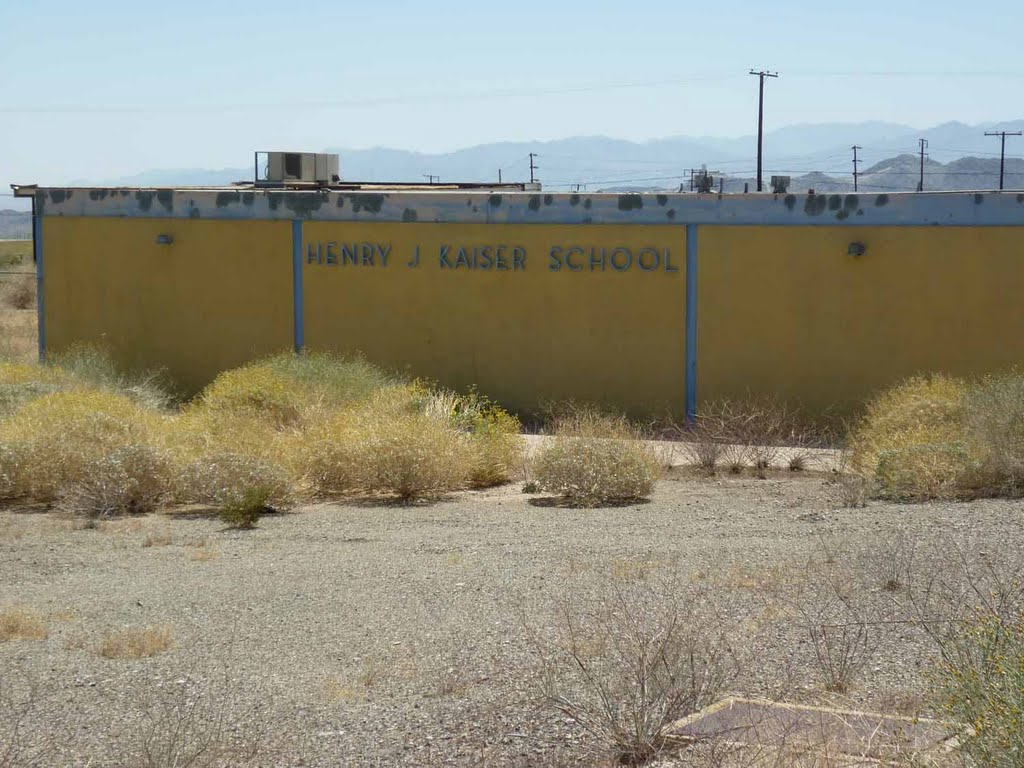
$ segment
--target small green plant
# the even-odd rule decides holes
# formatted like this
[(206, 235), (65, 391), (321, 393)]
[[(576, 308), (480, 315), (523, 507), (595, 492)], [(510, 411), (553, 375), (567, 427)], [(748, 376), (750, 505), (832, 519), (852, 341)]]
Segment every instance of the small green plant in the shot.
[(554, 436), (539, 451), (534, 461), (533, 473), (541, 489), (561, 495), (568, 503), (591, 507), (648, 498), (662, 469), (658, 458), (636, 428), (623, 417), (606, 415), (593, 411), (580, 410), (556, 421)]
[(270, 490), (266, 487), (247, 487), (238, 495), (234, 495), (225, 501), (219, 512), (220, 519), (231, 527), (239, 529), (251, 529), (255, 527), (262, 515), (269, 511), (275, 511), (269, 506), (270, 496)]
[(185, 467), (177, 479), (176, 497), (181, 501), (190, 501), (213, 506), (224, 521), (233, 527), (252, 528), (263, 514), (287, 510), (293, 502), (295, 491), (291, 478), (283, 468), (268, 461), (251, 456), (231, 453), (212, 453), (200, 457)]

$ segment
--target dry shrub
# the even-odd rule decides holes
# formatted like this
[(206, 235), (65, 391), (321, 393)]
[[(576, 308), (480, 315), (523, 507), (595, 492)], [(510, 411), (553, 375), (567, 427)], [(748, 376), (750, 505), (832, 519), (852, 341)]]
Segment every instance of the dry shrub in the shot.
[(0, 285), (3, 303), (12, 309), (21, 310), (26, 310), (35, 306), (36, 296), (36, 275), (26, 274), (16, 276), (4, 281)]
[[(865, 415), (855, 428), (850, 440), (851, 469), (856, 473), (873, 480), (882, 494), (906, 499), (935, 497), (928, 495), (937, 492), (935, 475), (929, 472), (932, 467), (950, 467), (959, 455), (957, 447), (963, 448), (963, 414), (967, 386), (962, 380), (940, 375), (914, 377), (886, 391), (869, 403)], [(915, 468), (920, 465), (920, 488), (914, 481)], [(887, 463), (885, 475), (877, 475), (884, 457)], [(886, 482), (898, 482), (896, 486), (888, 487)]]
[(55, 724), (50, 717), (45, 728), (36, 727), (40, 715), (57, 707), (51, 697), (55, 695), (52, 689), (42, 685), (32, 676), (22, 671), (13, 663), (6, 663), (0, 678), (0, 768), (38, 768), (60, 764), (59, 749), (70, 743), (65, 723)]
[(30, 608), (23, 606), (13, 606), (0, 611), (0, 643), (12, 640), (44, 640), (49, 636), (45, 621), (39, 614)]
[(215, 413), (239, 414), (259, 417), (267, 420), (277, 426), (292, 426), (300, 423), (304, 402), (299, 392), (282, 376), (270, 368), (256, 364), (246, 366), (222, 372), (202, 391), (191, 406)]
[(934, 681), (944, 710), (954, 725), (961, 750), (979, 765), (1003, 766), (1019, 765), (1024, 756), (1024, 617), (1019, 616), (1009, 620), (990, 615), (974, 615), (968, 622), (956, 625), (956, 630), (946, 641)]
[(0, 425), (0, 441), (7, 445), (5, 454), (11, 463), (5, 474), (10, 473), (11, 494), (48, 502), (59, 497), (64, 490), (87, 481), (89, 475), (104, 458), (118, 451), (138, 449), (140, 455), (153, 442), (161, 427), (160, 418), (124, 396), (98, 391), (83, 390), (48, 394), (26, 403), (10, 418)]
[(147, 548), (168, 546), (173, 543), (173, 538), (171, 534), (168, 530), (160, 530), (147, 533), (142, 542), (142, 547)]
[(623, 417), (606, 415), (593, 411), (579, 410), (556, 420), (554, 434), (539, 450), (534, 460), (533, 472), (541, 488), (560, 495), (570, 503), (591, 507), (648, 498), (661, 469), (657, 456), (636, 428)]
[(829, 555), (826, 551), (825, 564), (810, 563), (792, 593), (783, 598), (813, 650), (813, 668), (825, 690), (834, 693), (847, 693), (857, 681), (874, 656), (877, 646), (875, 634), (879, 608), (870, 599), (870, 590), (866, 589), (856, 573), (849, 571), (836, 551)]
[(446, 422), (416, 411), (397, 410), (377, 420), (372, 405), (358, 414), (348, 438), (355, 466), (356, 488), (362, 492), (391, 494), (404, 501), (420, 498), (433, 498), (464, 487), (474, 464), (473, 448), (469, 438)]
[(251, 528), (262, 514), (287, 510), (294, 502), (295, 488), (288, 473), (278, 465), (256, 457), (227, 452), (207, 454), (188, 464), (176, 479), (176, 497), (180, 501), (207, 504), (216, 508), (227, 524), (240, 528)]
[(536, 683), (547, 705), (584, 731), (594, 755), (626, 765), (638, 765), (655, 758), (667, 748), (667, 726), (715, 702), (737, 670), (719, 621), (711, 621), (699, 596), (690, 595), (681, 584), (647, 580), (629, 583), (605, 579), (599, 589), (565, 596), (557, 602), (552, 618), (543, 620), (543, 630), (532, 625), (528, 613), (522, 618), (540, 667)]
[[(779, 462), (783, 446), (804, 447), (813, 441), (810, 432), (802, 426), (799, 413), (778, 399), (749, 397), (741, 400), (722, 400), (711, 402), (702, 406), (693, 424), (677, 430), (685, 440), (684, 448), (693, 464), (713, 474), (720, 463), (725, 463), (731, 472), (738, 473), (748, 466), (753, 467), (761, 475)], [(791, 462), (790, 469), (800, 469), (807, 458), (803, 456), (794, 468)]]
[(444, 390), (430, 394), (424, 405), (424, 414), (448, 421), (457, 429), (470, 435), (474, 454), (472, 465), (469, 472), (469, 484), (478, 488), (495, 486), (509, 482), (513, 473), (522, 463), (524, 444), (521, 434), (521, 423), (517, 418), (486, 397), (473, 390), (464, 396)]
[(973, 386), (966, 397), (964, 412), (966, 440), (980, 460), (978, 484), (985, 493), (1018, 497), (1024, 490), (1024, 375), (1015, 372), (983, 379)]
[(275, 711), (273, 692), (260, 680), (240, 680), (233, 668), (194, 668), (178, 679), (158, 682), (133, 702), (133, 716), (125, 719), (128, 730), (117, 735), (115, 741), (119, 753), (117, 764), (137, 768), (233, 768), (306, 765), (308, 761), (289, 744), (297, 738), (278, 723), (282, 720)]
[(58, 508), (64, 512), (91, 517), (104, 517), (123, 514), (144, 514), (155, 510), (170, 489), (171, 469), (166, 455), (155, 447), (143, 444), (130, 444), (89, 459), (82, 476), (61, 490)]
[(103, 640), (98, 651), (101, 656), (112, 659), (122, 659), (126, 658), (135, 659), (152, 657), (169, 650), (173, 643), (173, 634), (170, 628), (161, 626), (153, 626), (138, 630), (126, 630), (109, 634)]
[(1011, 536), (995, 540), (971, 532), (956, 531), (928, 545), (906, 589), (917, 624), (934, 644), (938, 657), (924, 670), (925, 678), (959, 740), (962, 752), (971, 759), (970, 765), (1018, 766), (1024, 751), (1024, 730), (1021, 718), (1024, 711), (1024, 560), (1020, 556), (1020, 542)]
[(389, 374), (358, 356), (342, 356), (326, 352), (304, 352), (300, 354), (284, 353), (267, 359), (261, 363), (287, 380), (292, 387), (299, 391), (307, 402), (327, 408), (336, 408), (368, 397), (378, 390), (402, 382), (399, 378)]
[(119, 366), (108, 349), (92, 344), (78, 343), (58, 352), (49, 354), (50, 368), (60, 372), (65, 379), (65, 388), (82, 387), (123, 395), (145, 408), (155, 410), (167, 410), (175, 404), (176, 400), (163, 373), (158, 371), (128, 371)]
[(851, 437), (853, 470), (872, 480), (877, 495), (900, 501), (975, 497), (988, 495), (1019, 496), (1024, 489), (1024, 375), (1014, 372), (969, 383), (943, 376), (915, 377), (884, 393), (869, 405), (868, 412)]
[(977, 474), (977, 466), (961, 443), (912, 445), (882, 451), (879, 455), (874, 477), (877, 496), (896, 501), (920, 501), (956, 498), (965, 494), (966, 488), (972, 484), (970, 478)]
[(69, 379), (62, 370), (33, 363), (19, 363), (7, 361), (0, 361), (0, 420), (12, 414), (26, 402), (68, 387)]
[(362, 399), (393, 382), (393, 378), (360, 358), (346, 358), (324, 353), (284, 353), (222, 373), (199, 394), (194, 406), (214, 411), (256, 415), (280, 427), (294, 426), (309, 421), (313, 415)]
[(471, 438), (454, 427), (451, 420), (425, 410), (426, 391), (416, 385), (382, 389), (366, 400), (336, 413), (310, 432), (301, 452), (312, 482), (321, 494), (357, 493), (393, 495), (404, 501), (420, 498), (433, 498), (464, 487), (474, 465), (474, 453)]
[(1021, 717), (1024, 712), (1024, 560), (1020, 556), (1020, 542), (1009, 536), (996, 541), (960, 531), (930, 545), (925, 563), (907, 589), (917, 620), (937, 648), (938, 656), (925, 675), (957, 734), (964, 752), (977, 765), (1018, 765), (1024, 752), (1024, 730)]

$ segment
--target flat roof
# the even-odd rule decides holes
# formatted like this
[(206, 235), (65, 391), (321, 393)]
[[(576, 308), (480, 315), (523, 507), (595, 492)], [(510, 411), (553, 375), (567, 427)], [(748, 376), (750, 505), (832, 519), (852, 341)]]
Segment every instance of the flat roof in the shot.
[(487, 185), (457, 188), (438, 185), (288, 188), (241, 184), (215, 187), (44, 187), (33, 185), (11, 185), (18, 197), (34, 197), (37, 213), (44, 216), (77, 216), (251, 220), (305, 220), (443, 223), (713, 225), (906, 226), (1024, 226), (1024, 191), (929, 192), (784, 194), (764, 193), (735, 194), (661, 193), (553, 193)]

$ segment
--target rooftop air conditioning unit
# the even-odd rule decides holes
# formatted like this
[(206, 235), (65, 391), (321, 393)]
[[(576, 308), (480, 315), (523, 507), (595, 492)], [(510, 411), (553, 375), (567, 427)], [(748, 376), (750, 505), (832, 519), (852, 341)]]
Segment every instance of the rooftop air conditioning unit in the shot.
[[(335, 154), (324, 154), (300, 152), (287, 152), (272, 151), (264, 153), (257, 152), (257, 181), (263, 181), (281, 183), (289, 182), (332, 183), (340, 181), (339, 170), (339, 156)], [(263, 178), (259, 178), (259, 158), (261, 154), (266, 156), (266, 163), (263, 173)]]
[(784, 194), (786, 193), (791, 182), (791, 176), (771, 176), (771, 182), (772, 192), (776, 194)]

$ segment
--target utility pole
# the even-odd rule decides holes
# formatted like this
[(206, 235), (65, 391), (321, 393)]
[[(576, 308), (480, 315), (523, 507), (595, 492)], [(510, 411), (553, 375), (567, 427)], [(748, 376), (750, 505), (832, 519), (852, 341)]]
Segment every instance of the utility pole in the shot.
[(501, 184), (502, 182), (502, 170), (500, 167), (498, 170), (498, 183)]
[(758, 123), (757, 160), (757, 191), (761, 192), (763, 187), (762, 176), (763, 136), (763, 108), (764, 82), (766, 77), (778, 78), (778, 74), (765, 71), (755, 71), (751, 69), (749, 74), (759, 76)]
[(923, 192), (924, 188), (924, 163), (926, 155), (925, 150), (928, 146), (928, 141), (922, 137), (919, 141), (920, 164), (919, 181), (917, 188), (917, 192)]
[(1007, 135), (1014, 136), (1022, 136), (1022, 131), (1014, 132), (1001, 131), (997, 132), (986, 132), (985, 136), (1001, 136), (1000, 168), (999, 189), (1004, 190), (1005, 147)]
[(435, 175), (425, 174), (423, 176), (428, 179), (428, 183), (432, 185), (437, 181), (439, 181), (439, 176)]
[(530, 171), (530, 184), (535, 183), (535, 172), (539, 167), (535, 165), (534, 160), (538, 155), (535, 153), (531, 152), (529, 153)]
[(858, 159), (857, 153), (862, 147), (855, 145), (852, 147), (853, 153), (853, 172), (854, 192), (858, 191), (858, 163), (863, 162)]

